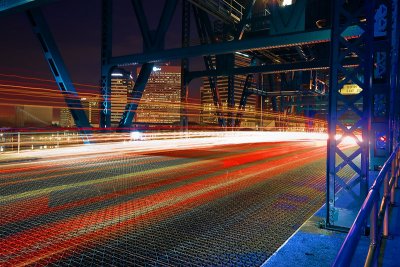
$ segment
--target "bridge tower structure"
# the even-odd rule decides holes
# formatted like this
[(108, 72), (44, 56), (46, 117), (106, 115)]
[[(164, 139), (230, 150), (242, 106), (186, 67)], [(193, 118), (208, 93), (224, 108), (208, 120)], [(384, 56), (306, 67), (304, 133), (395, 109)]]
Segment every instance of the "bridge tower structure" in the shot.
[[(206, 77), (209, 83), (218, 124), (223, 129), (234, 129), (241, 125), (242, 116), (246, 109), (246, 100), (252, 94), (268, 99), (274, 112), (302, 113), (312, 118), (325, 115), (322, 110), (327, 109), (328, 130), (327, 185), (327, 208), (326, 227), (337, 229), (347, 229), (364, 198), (376, 170), (380, 168), (397, 143), (399, 135), (399, 106), (394, 103), (399, 99), (398, 78), (399, 13), (397, 0), (333, 0), (329, 1), (307, 0), (284, 1), (230, 0), (165, 0), (156, 29), (150, 28), (142, 0), (130, 0), (142, 38), (143, 52), (113, 56), (113, 5), (117, 5), (119, 1), (101, 0), (101, 85), (100, 127), (107, 131), (111, 125), (111, 72), (116, 67), (141, 65), (140, 72), (119, 124), (119, 129), (123, 131), (131, 129), (134, 116), (155, 63), (177, 61), (182, 62), (181, 101), (181, 124), (183, 131), (188, 129), (187, 105), (189, 84), (194, 79)], [(58, 86), (85, 141), (89, 143), (91, 128), (54, 39), (40, 9), (42, 5), (58, 1), (52, 0), (9, 0), (0, 2), (0, 16), (14, 12), (25, 12), (37, 37)], [(181, 10), (182, 31), (181, 46), (176, 48), (167, 48), (165, 43), (172, 19)], [(227, 77), (228, 99), (220, 99), (217, 77)], [(249, 66), (235, 66), (231, 61), (237, 53), (251, 57)], [(236, 103), (234, 98), (238, 75), (245, 75), (240, 102)], [(191, 61), (199, 57), (204, 63), (204, 70), (191, 70)], [(356, 141), (356, 147), (348, 147), (346, 141), (349, 137)], [(228, 115), (223, 114), (222, 107), (225, 101), (228, 107)], [(337, 198), (344, 194), (346, 200), (342, 203)]]

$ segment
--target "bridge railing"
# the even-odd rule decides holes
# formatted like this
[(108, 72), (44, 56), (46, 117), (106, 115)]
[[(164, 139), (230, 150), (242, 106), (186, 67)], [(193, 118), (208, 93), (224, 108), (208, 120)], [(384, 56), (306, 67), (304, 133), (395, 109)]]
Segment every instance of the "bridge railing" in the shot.
[[(389, 206), (395, 202), (395, 190), (398, 184), (400, 156), (399, 145), (391, 155), (382, 168), (372, 186), (369, 190), (368, 194), (357, 215), (336, 257), (332, 266), (349, 266), (356, 249), (366, 222), (369, 216), (370, 224), (370, 244), (367, 256), (366, 257), (365, 266), (377, 266), (379, 256), (381, 241), (381, 237), (389, 237)], [(380, 195), (383, 188), (383, 195), (381, 199)]]
[[(231, 130), (221, 131), (214, 131), (209, 129), (193, 130), (187, 132), (183, 132), (179, 129), (175, 130), (151, 131), (153, 130), (134, 130), (130, 132), (93, 132), (90, 138), (91, 142), (95, 144), (104, 143), (159, 140), (174, 139), (201, 138), (230, 137), (253, 137), (262, 136), (264, 132), (278, 132), (288, 134), (288, 139), (298, 137), (301, 133), (310, 135), (314, 134), (323, 134), (326, 128), (321, 128), (315, 127), (311, 129), (303, 127), (265, 126), (267, 127), (259, 127), (258, 130), (251, 130), (249, 135), (249, 128), (244, 131)], [(40, 150), (54, 149), (62, 147), (78, 146), (83, 145), (82, 139), (77, 131), (69, 130), (67, 131), (54, 131), (32, 132), (0, 132), (0, 154), (9, 153), (18, 153), (23, 151)]]
[(82, 144), (82, 139), (76, 131), (42, 131), (40, 132), (0, 132), (0, 153), (7, 152), (19, 152), (25, 150), (30, 150), (47, 149), (73, 145), (78, 145)]

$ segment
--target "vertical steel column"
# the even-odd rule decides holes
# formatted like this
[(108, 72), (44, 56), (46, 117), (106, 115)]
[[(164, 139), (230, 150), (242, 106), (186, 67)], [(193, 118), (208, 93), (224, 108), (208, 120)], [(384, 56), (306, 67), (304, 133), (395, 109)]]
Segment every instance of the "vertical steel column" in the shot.
[[(188, 118), (187, 114), (188, 94), (188, 89), (187, 74), (189, 71), (189, 60), (190, 59), (186, 58), (181, 60), (181, 92), (180, 96), (181, 100), (181, 108), (180, 115), (181, 127), (182, 131), (188, 131)], [(190, 2), (186, 0), (183, 0), (182, 5), (182, 47), (189, 47), (190, 43)]]
[(235, 120), (234, 116), (235, 104), (235, 77), (234, 75), (230, 75), (229, 77), (228, 75), (228, 116), (227, 114), (228, 120), (228, 127), (234, 127)]
[(248, 89), (249, 89), (252, 83), (253, 75), (248, 75), (247, 74), (246, 79), (243, 89), (237, 114), (236, 116), (235, 127), (240, 127), (241, 123), (241, 119), (245, 110), (246, 105), (248, 96), (252, 95), (251, 94)]
[(102, 98), (100, 104), (100, 119), (99, 124), (100, 128), (111, 128), (111, 74), (112, 66), (109, 65), (109, 60), (112, 56), (112, 0), (102, 0), (102, 18), (101, 25), (102, 29), (101, 34), (101, 91), (100, 93)]
[(383, 165), (389, 156), (391, 151), (390, 144), (391, 144), (389, 131), (390, 121), (390, 109), (391, 95), (390, 90), (392, 81), (391, 74), (392, 63), (394, 64), (396, 60), (392, 61), (391, 50), (393, 49), (391, 40), (392, 30), (392, 9), (391, 0), (376, 0), (375, 10), (374, 37), (374, 45), (373, 50), (374, 60), (373, 83), (371, 95), (372, 114), (371, 115), (371, 128), (370, 161), (370, 170), (378, 171)]
[[(212, 29), (211, 23), (207, 13), (194, 5), (193, 4), (193, 9), (197, 30), (200, 40), (201, 44), (215, 43), (216, 41), (215, 35)], [(224, 127), (226, 126), (226, 122), (223, 117), (222, 110), (222, 104), (217, 83), (217, 77), (208, 76), (209, 84), (213, 99), (214, 106), (216, 110), (216, 113), (219, 126)], [(213, 56), (209, 55), (208, 56), (204, 56), (204, 60), (205, 66), (207, 70), (216, 70), (216, 64), (213, 60)]]
[[(236, 119), (234, 125), (236, 127), (240, 127), (241, 123), (241, 120), (245, 111), (247, 102), (247, 98), (251, 95), (248, 90), (251, 86), (254, 78), (254, 74), (248, 74), (246, 77), (245, 84), (244, 84), (238, 109), (236, 116)], [(252, 58), (250, 65), (251, 66), (256, 66), (258, 62), (256, 58)]]
[(70, 111), (76, 125), (80, 133), (84, 143), (90, 143), (89, 137), (91, 134), (91, 126), (82, 106), (80, 99), (71, 80), (66, 67), (47, 23), (40, 9), (33, 9), (26, 12), (32, 27), (33, 31), (40, 42), (45, 58), (49, 65), (58, 86)]
[[(249, 20), (251, 19), (254, 5), (256, 1), (257, 0), (250, 0), (247, 5), (245, 9), (245, 13), (242, 18), (237, 27), (236, 33), (235, 36), (235, 40), (240, 40), (243, 38), (246, 26)], [(247, 102), (247, 98), (250, 94), (247, 91), (246, 85), (247, 81), (251, 81), (253, 78), (253, 74), (248, 74), (246, 77), (246, 82), (242, 92), (240, 103), (238, 107), (238, 110), (236, 115), (236, 119), (233, 124), (233, 126), (238, 127), (240, 127), (241, 121), (241, 119), (245, 110)], [(251, 65), (254, 66), (255, 64), (252, 59), (252, 61)], [(247, 84), (248, 87), (251, 84)]]
[[(332, 2), (333, 6), (331, 42), (331, 53), (329, 104), (328, 129), (327, 184), (326, 204), (327, 208), (326, 223), (327, 228), (344, 229), (349, 228), (366, 196), (368, 187), (369, 148), (368, 144), (370, 139), (369, 133), (371, 116), (370, 109), (372, 78), (372, 46), (373, 38), (374, 8), (373, 1), (363, 1), (365, 2), (337, 0)], [(348, 27), (355, 24), (363, 30), (358, 38), (351, 40), (344, 38), (343, 33)], [(363, 90), (356, 95), (341, 95), (341, 90), (345, 84), (356, 84)], [(358, 67), (350, 68), (344, 68), (345, 57), (357, 55)], [(345, 137), (352, 137), (356, 142), (355, 150), (346, 150), (341, 144)], [(339, 194), (342, 199), (347, 199), (342, 203), (336, 202)], [(359, 20), (360, 16), (366, 20)], [(336, 139), (337, 134), (341, 137)]]
[[(274, 74), (269, 74), (268, 76), (268, 80), (270, 87), (270, 91), (273, 92), (274, 90), (274, 84), (275, 86), (274, 81), (275, 83), (274, 78)], [(274, 112), (276, 112), (278, 111), (277, 98), (276, 96), (272, 96), (271, 99), (272, 108)]]
[(394, 150), (397, 145), (399, 127), (398, 120), (399, 120), (397, 112), (399, 104), (397, 106), (395, 102), (398, 98), (399, 85), (398, 78), (399, 70), (398, 66), (399, 60), (399, 44), (400, 32), (398, 28), (399, 26), (399, 19), (400, 17), (398, 9), (398, 0), (392, 0), (391, 3), (392, 7), (392, 11), (391, 44), (391, 58), (390, 81), (390, 100), (389, 123), (389, 143), (390, 153)]

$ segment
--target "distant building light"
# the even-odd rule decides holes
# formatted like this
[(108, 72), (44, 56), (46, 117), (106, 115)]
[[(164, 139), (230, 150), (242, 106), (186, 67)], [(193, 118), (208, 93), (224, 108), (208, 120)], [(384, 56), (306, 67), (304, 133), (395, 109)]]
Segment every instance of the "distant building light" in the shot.
[(282, 4), (280, 5), (284, 6), (288, 6), (293, 4), (293, 0), (283, 0)]
[(159, 67), (154, 66), (152, 70), (155, 71), (159, 71), (162, 69)]
[(251, 57), (249, 55), (239, 52), (235, 52), (236, 54), (241, 55), (247, 57)]
[(112, 73), (111, 76), (114, 77), (123, 77), (123, 74), (121, 73)]
[(87, 100), (87, 98), (81, 98), (81, 101), (83, 101)]

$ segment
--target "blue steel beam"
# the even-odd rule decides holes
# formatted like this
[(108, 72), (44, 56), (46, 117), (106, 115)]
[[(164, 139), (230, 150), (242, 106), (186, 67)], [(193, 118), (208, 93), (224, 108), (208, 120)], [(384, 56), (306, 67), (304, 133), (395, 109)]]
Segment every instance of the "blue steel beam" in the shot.
[(109, 63), (109, 60), (112, 56), (112, 0), (102, 0), (102, 22), (101, 55), (101, 92), (102, 99), (100, 103), (100, 120), (99, 124), (100, 128), (111, 128), (111, 76), (112, 67)]
[[(210, 55), (231, 53), (241, 51), (263, 49), (269, 49), (281, 47), (288, 47), (307, 44), (329, 42), (331, 33), (331, 29), (325, 29), (309, 32), (296, 33), (283, 36), (273, 36), (261, 37), (244, 40), (202, 45), (193, 46), (185, 48), (177, 48), (165, 50), (154, 51), (146, 53), (136, 54), (114, 57), (110, 60), (113, 65), (129, 65), (142, 64), (148, 62), (158, 62)], [(343, 34), (343, 38), (351, 38), (359, 36), (363, 32), (358, 26), (349, 26)]]
[[(263, 73), (267, 74), (272, 73), (277, 73), (290, 71), (294, 71), (315, 70), (328, 69), (330, 65), (328, 59), (322, 59), (320, 60), (310, 61), (290, 63), (255, 66), (241, 67), (228, 69), (222, 69), (199, 71), (193, 71), (188, 74), (188, 79), (191, 80), (202, 77), (211, 76), (217, 77), (218, 76), (227, 76), (231, 74), (238, 75), (242, 75), (250, 73)], [(349, 58), (343, 60), (345, 67), (349, 67), (354, 66), (358, 64), (357, 60), (353, 58)]]
[[(241, 99), (239, 104), (238, 109), (236, 116), (236, 119), (234, 125), (236, 127), (240, 127), (242, 117), (246, 107), (247, 101), (248, 96), (251, 95), (250, 91), (248, 90), (252, 84), (252, 81), (254, 77), (254, 74), (252, 73), (248, 73), (244, 84), (241, 96)], [(256, 57), (251, 60), (250, 66), (255, 66), (257, 63)]]
[(257, 0), (251, 0), (246, 7), (245, 12), (245, 13), (242, 18), (237, 27), (237, 31), (235, 36), (235, 40), (241, 40), (242, 38), (247, 24), (252, 15), (253, 8), (256, 1)]
[[(228, 127), (234, 127), (235, 125), (234, 110), (235, 112), (235, 76), (233, 75), (229, 75), (228, 78), (228, 122), (227, 120)], [(234, 59), (233, 57), (232, 64), (234, 64)]]
[(48, 3), (56, 1), (57, 0), (0, 0), (0, 16), (8, 14), (17, 12), (24, 11), (35, 8)]
[(399, 44), (400, 32), (399, 28), (400, 24), (400, 14), (399, 10), (398, 1), (392, 0), (392, 23), (391, 44), (392, 50), (391, 57), (390, 90), (390, 118), (389, 116), (390, 126), (389, 132), (390, 134), (389, 139), (391, 151), (396, 147), (399, 140), (398, 131), (399, 131), (398, 118), (396, 114), (396, 109), (400, 106), (396, 104), (396, 101), (398, 92), (399, 80), (398, 82), (399, 60), (398, 56), (399, 54)]
[(388, 157), (391, 153), (393, 148), (393, 134), (391, 125), (393, 116), (392, 112), (393, 110), (392, 105), (393, 105), (391, 97), (394, 93), (390, 92), (396, 87), (397, 71), (397, 58), (398, 58), (396, 40), (398, 38), (396, 33), (397, 11), (397, 1), (385, 0), (378, 0), (376, 4), (377, 11), (375, 15), (374, 40), (374, 63), (373, 82), (371, 96), (372, 101), (371, 130), (371, 136), (373, 141), (370, 147), (370, 169), (379, 169), (385, 162)]
[[(254, 4), (255, 4), (256, 0), (251, 0), (246, 7), (244, 16), (242, 16), (242, 18), (237, 28), (235, 36), (235, 40), (241, 40), (243, 37), (247, 22), (251, 18)], [(245, 85), (244, 85), (241, 97), (241, 100), (238, 109), (235, 122), (232, 118), (233, 126), (238, 127), (240, 126), (242, 116), (246, 106), (248, 94), (246, 86), (248, 81), (251, 81), (253, 78), (253, 74), (247, 74), (246, 79)], [(235, 76), (229, 76), (229, 80), (230, 79)], [(230, 85), (230, 83), (227, 84)], [(228, 95), (230, 95), (229, 92)], [(234, 102), (233, 105), (234, 107)]]
[[(199, 9), (197, 6), (193, 6), (193, 10), (197, 29), (201, 44), (213, 43), (217, 42), (212, 28), (211, 23), (207, 13), (203, 10)], [(222, 110), (222, 103), (217, 85), (217, 77), (208, 76), (209, 83), (212, 95), (218, 121), (218, 125), (222, 127), (225, 126), (225, 121), (223, 117)], [(211, 55), (203, 56), (205, 65), (207, 71), (213, 70), (217, 69), (214, 63)], [(190, 75), (188, 72), (186, 75), (190, 81)]]
[(231, 74), (237, 75), (241, 75), (251, 73), (273, 73), (284, 72), (293, 70), (294, 71), (298, 71), (312, 69), (325, 69), (329, 67), (329, 60), (325, 59), (326, 60), (320, 60), (304, 62), (300, 62), (283, 64), (277, 64), (254, 66), (242, 67), (232, 68), (228, 70), (224, 69), (211, 70), (201, 71), (194, 71), (189, 73), (189, 79), (194, 79), (207, 76), (227, 76)]
[[(126, 105), (125, 110), (120, 120), (118, 128), (123, 129), (127, 129), (131, 127), (133, 119), (144, 90), (148, 81), (155, 63), (150, 63), (143, 64), (137, 80), (134, 86), (132, 93), (132, 102)], [(167, 0), (164, 5), (163, 13), (162, 14), (156, 31), (156, 35), (151, 40), (150, 47), (148, 47), (149, 51), (156, 49), (160, 49), (163, 45), (165, 38), (166, 33), (168, 29), (177, 6), (177, 0)], [(148, 30), (147, 26), (147, 22), (144, 17), (139, 16), (138, 19), (142, 24), (141, 26), (145, 27), (143, 33), (147, 36), (146, 30)], [(141, 5), (135, 2), (138, 1), (133, 1), (136, 12), (140, 11)], [(153, 36), (148, 35), (149, 38)], [(138, 10), (135, 8), (140, 8)]]
[(145, 63), (142, 67), (132, 92), (132, 102), (126, 105), (125, 110), (119, 123), (119, 128), (125, 130), (129, 130), (132, 124), (133, 119), (141, 98), (151, 73), (154, 66), (154, 63)]
[[(271, 99), (272, 108), (274, 112), (277, 112), (278, 111), (277, 98), (276, 96), (272, 96)], [(274, 92), (274, 79), (273, 75), (268, 75), (268, 81), (270, 85), (270, 91), (273, 92)]]
[[(357, 204), (361, 204), (367, 193), (369, 176), (369, 151), (371, 116), (370, 110), (373, 68), (373, 46), (374, 1), (364, 1), (362, 5), (355, 10), (351, 10), (347, 2), (343, 0), (338, 0), (333, 2), (332, 42), (330, 51), (331, 63), (330, 72), (329, 95), (328, 138), (327, 162), (326, 227), (337, 229), (347, 229), (351, 222), (343, 219), (351, 220), (348, 214), (356, 214)], [(347, 27), (355, 22), (363, 30), (363, 34), (356, 40), (344, 40), (343, 33)], [(350, 97), (344, 96), (340, 93), (345, 84), (356, 84), (363, 90), (357, 94)], [(359, 61), (359, 66), (349, 69), (344, 68), (344, 57), (350, 53), (356, 54)], [(351, 155), (340, 143), (348, 136), (353, 138), (357, 143)], [(339, 191), (341, 198), (349, 198), (346, 206), (337, 201)], [(356, 100), (362, 101), (363, 105), (361, 111), (355, 104)], [(354, 121), (347, 121), (349, 115), (355, 117)], [(337, 140), (333, 137), (337, 134), (343, 135)], [(366, 20), (359, 20), (362, 15)], [(347, 174), (341, 170), (348, 170)], [(356, 183), (360, 187), (353, 187)], [(362, 140), (358, 137), (362, 134)], [(348, 178), (349, 173), (353, 176)]]
[(162, 14), (157, 28), (156, 35), (153, 41), (153, 45), (155, 49), (159, 49), (163, 48), (164, 44), (163, 44), (165, 37), (167, 31), (170, 25), (175, 11), (177, 6), (178, 0), (166, 0), (164, 6)]
[(245, 110), (246, 105), (248, 96), (252, 95), (251, 94), (251, 93), (248, 89), (250, 88), (252, 83), (253, 75), (247, 75), (245, 83), (243, 89), (237, 114), (236, 116), (235, 127), (240, 127), (241, 121), (241, 119)]
[(33, 9), (26, 12), (32, 27), (33, 31), (39, 40), (44, 53), (45, 58), (49, 65), (58, 86), (70, 111), (76, 125), (83, 139), (84, 143), (90, 143), (89, 137), (91, 133), (91, 126), (84, 111), (79, 97), (71, 80), (66, 67), (45, 19), (40, 9)]
[(147, 20), (145, 14), (144, 9), (142, 4), (142, 0), (132, 0), (131, 2), (134, 8), (134, 10), (143, 39), (143, 44), (144, 50), (150, 49), (152, 44), (152, 40)]
[[(181, 84), (180, 101), (181, 99), (180, 117), (181, 131), (188, 131), (188, 118), (187, 114), (188, 94), (189, 93), (188, 88), (187, 74), (189, 71), (189, 59), (185, 58), (181, 60)], [(182, 47), (188, 47), (190, 44), (190, 13), (191, 5), (189, 1), (183, 0), (182, 3), (182, 27), (181, 32), (182, 40), (181, 38)]]

